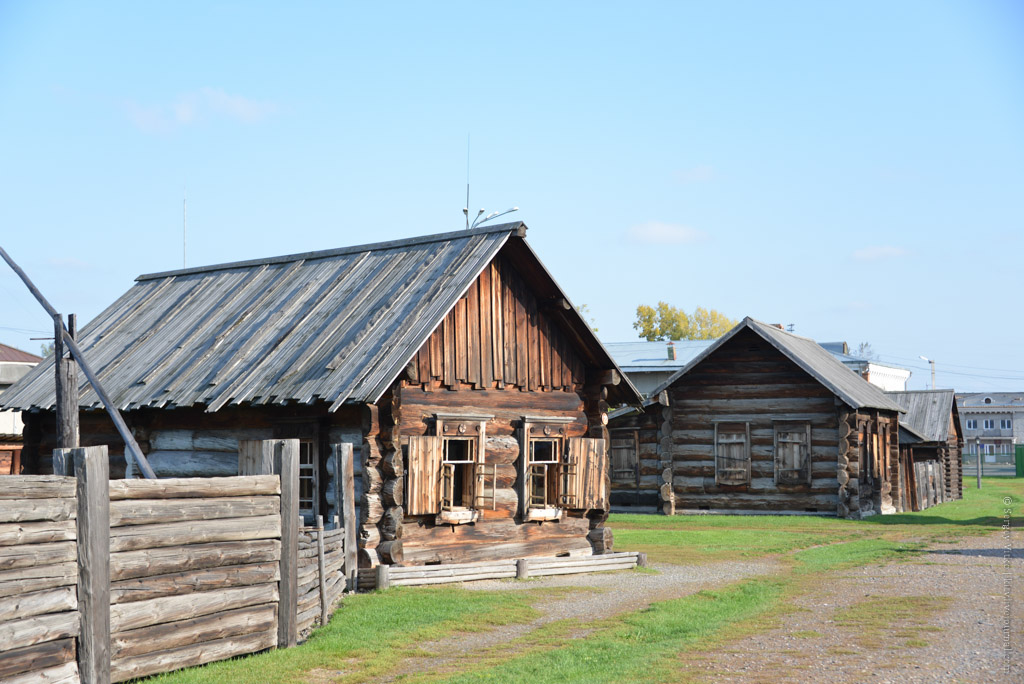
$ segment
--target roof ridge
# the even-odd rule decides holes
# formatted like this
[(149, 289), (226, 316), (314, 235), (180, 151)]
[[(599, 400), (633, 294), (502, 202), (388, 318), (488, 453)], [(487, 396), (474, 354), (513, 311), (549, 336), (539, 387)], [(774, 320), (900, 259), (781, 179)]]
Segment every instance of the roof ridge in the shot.
[(285, 263), (302, 260), (311, 260), (362, 252), (397, 248), (443, 241), (461, 237), (465, 237), (502, 232), (515, 232), (521, 237), (525, 237), (526, 227), (522, 221), (513, 222), (435, 234), (323, 250), (232, 262), (143, 274), (135, 278), (136, 282), (179, 276), (264, 265)]

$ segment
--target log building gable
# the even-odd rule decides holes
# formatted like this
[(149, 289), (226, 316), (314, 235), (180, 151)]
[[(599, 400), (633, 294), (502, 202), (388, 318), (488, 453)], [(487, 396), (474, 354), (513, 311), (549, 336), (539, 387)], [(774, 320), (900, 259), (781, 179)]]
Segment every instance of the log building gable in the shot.
[(409, 383), (421, 386), (428, 391), (443, 389), (517, 389), (525, 391), (579, 391), (586, 379), (585, 366), (579, 348), (554, 312), (562, 307), (560, 302), (542, 301), (526, 282), (508, 258), (500, 255), (485, 268), (414, 356), (408, 368)]

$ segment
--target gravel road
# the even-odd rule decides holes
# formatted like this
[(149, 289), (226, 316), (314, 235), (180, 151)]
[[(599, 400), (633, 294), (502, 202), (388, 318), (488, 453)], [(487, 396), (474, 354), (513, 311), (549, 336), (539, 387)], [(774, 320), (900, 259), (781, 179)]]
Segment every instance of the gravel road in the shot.
[[(1024, 552), (1021, 533), (1015, 530), (1009, 554), (1005, 533), (968, 538), (955, 544), (936, 545), (915, 561), (867, 566), (827, 576), (818, 589), (796, 600), (797, 611), (784, 617), (780, 627), (701, 654), (689, 654), (681, 658), (680, 676), (682, 680), (747, 684), (922, 683), (1024, 683)], [(851, 610), (867, 606), (894, 607), (880, 624), (850, 623)], [(896, 605), (929, 606), (908, 617), (897, 615)]]
[[(525, 582), (503, 581), (480, 581), (464, 584), (465, 589), (496, 591), (526, 591), (541, 587), (583, 587), (594, 591), (572, 593), (564, 598), (551, 600), (534, 605), (542, 615), (531, 622), (484, 632), (462, 634), (439, 641), (423, 644), (421, 648), (431, 655), (405, 661), (401, 668), (380, 681), (389, 682), (403, 674), (441, 670), (462, 656), (498, 645), (511, 643), (543, 625), (560, 620), (575, 619), (583, 623), (645, 608), (652, 603), (681, 597), (703, 590), (723, 586), (742, 579), (776, 572), (780, 566), (770, 560), (720, 562), (697, 566), (683, 566), (652, 564), (659, 574), (627, 571), (590, 574), (564, 575), (533, 579)], [(585, 631), (581, 630), (574, 636), (585, 637)]]

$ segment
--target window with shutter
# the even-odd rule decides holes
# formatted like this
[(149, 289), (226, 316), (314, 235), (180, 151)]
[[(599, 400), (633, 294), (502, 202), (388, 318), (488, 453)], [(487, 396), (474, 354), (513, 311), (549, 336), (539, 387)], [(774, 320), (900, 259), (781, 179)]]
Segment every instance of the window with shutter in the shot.
[(811, 428), (809, 423), (776, 423), (774, 433), (775, 459), (775, 480), (777, 484), (797, 484), (810, 483), (811, 475)]
[[(494, 416), (482, 415), (435, 414), (436, 430), (440, 453), (439, 466), (439, 498), (437, 524), (459, 524), (475, 522), (480, 516), (480, 512), (487, 504), (485, 496), (488, 472), (485, 463), (486, 423)], [(490, 468), (492, 508), (493, 508), (495, 468)]]
[(716, 423), (714, 439), (716, 483), (726, 485), (741, 485), (750, 483), (751, 469), (749, 423)]
[(632, 430), (613, 430), (611, 434), (611, 457), (612, 469), (611, 476), (612, 482), (634, 484), (638, 482), (638, 442), (636, 432)]
[(520, 432), (520, 457), (518, 461), (518, 489), (521, 516), (524, 521), (560, 520), (566, 507), (563, 503), (566, 449), (566, 426), (575, 420), (570, 418), (560, 418), (524, 416)]

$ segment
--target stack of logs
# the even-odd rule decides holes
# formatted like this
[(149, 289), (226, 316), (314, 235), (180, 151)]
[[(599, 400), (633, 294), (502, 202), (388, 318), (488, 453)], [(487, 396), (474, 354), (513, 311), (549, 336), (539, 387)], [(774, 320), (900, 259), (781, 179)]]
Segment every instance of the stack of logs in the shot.
[(404, 509), (404, 464), (394, 419), (398, 411), (398, 393), (392, 393), (379, 403), (386, 408), (382, 412), (377, 405), (369, 404), (364, 407), (364, 440), (362, 448), (363, 486), (358, 534), (360, 540), (359, 567), (374, 567), (381, 563), (400, 563), (404, 558), (402, 541)]
[(76, 484), (74, 478), (57, 476), (9, 475), (0, 477), (0, 681), (11, 683), (25, 681), (78, 682), (79, 675), (76, 659), (76, 638), (79, 634), (79, 616), (77, 611), (76, 516)]

